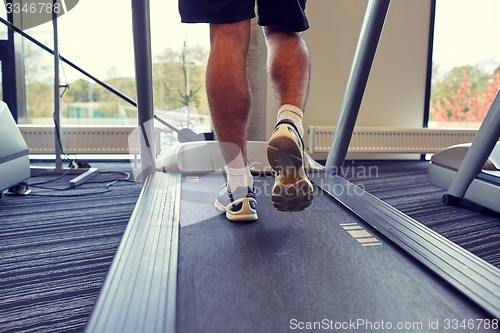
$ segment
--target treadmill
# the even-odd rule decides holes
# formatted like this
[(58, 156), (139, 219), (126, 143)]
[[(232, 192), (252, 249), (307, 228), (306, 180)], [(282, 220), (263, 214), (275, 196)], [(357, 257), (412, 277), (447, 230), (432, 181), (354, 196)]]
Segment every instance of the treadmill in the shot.
[(484, 208), (500, 213), (500, 144), (499, 140), (500, 136), (500, 92), (498, 92), (472, 144), (455, 145), (433, 155), (429, 164), (428, 175), (429, 181), (433, 184), (448, 190), (441, 200), (447, 205), (457, 205), (477, 210)]
[[(301, 212), (283, 214), (272, 207), (268, 190), (274, 179), (266, 174), (265, 160), (255, 182), (259, 211), (259, 222), (248, 224), (229, 223), (213, 206), (215, 196), (224, 178), (219, 171), (222, 159), (214, 150), (216, 143), (185, 143), (156, 160), (150, 143), (152, 112), (149, 47), (147, 43), (149, 28), (147, 0), (133, 0), (134, 34), (137, 73), (142, 75), (138, 87), (139, 123), (144, 134), (140, 141), (143, 168), (136, 174), (144, 176), (143, 188), (86, 328), (86, 332), (271, 332), (309, 331), (426, 332), (446, 331), (461, 332), (489, 332), (497, 329), (500, 312), (500, 270), (482, 260), (336, 174), (334, 170), (342, 166), (390, 0), (370, 0), (347, 89), (334, 144), (324, 169), (309, 173), (317, 192), (311, 207)], [(249, 143), (249, 161), (261, 161), (265, 143)]]
[(0, 146), (0, 198), (2, 195), (3, 191), (24, 181), (30, 177), (30, 163), (28, 153), (28, 148), (14, 120), (6, 103), (0, 100), (0, 140), (2, 143)]

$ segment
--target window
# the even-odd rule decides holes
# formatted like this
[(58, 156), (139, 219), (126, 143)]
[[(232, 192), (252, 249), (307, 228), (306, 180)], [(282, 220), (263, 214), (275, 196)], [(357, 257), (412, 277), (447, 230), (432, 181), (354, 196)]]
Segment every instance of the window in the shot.
[[(7, 39), (7, 28), (4, 24), (0, 23), (0, 39)], [(7, 14), (5, 4), (0, 4), (0, 17), (4, 19), (5, 20), (7, 20)]]
[[(155, 112), (176, 127), (188, 127), (198, 132), (208, 132), (211, 128), (204, 83), (206, 60), (208, 53), (208, 27), (204, 25), (189, 25), (181, 24), (176, 1), (151, 0), (151, 23)], [(131, 6), (124, 6), (122, 0), (87, 0), (80, 2), (69, 12), (59, 18), (58, 23), (60, 54), (93, 75), (131, 98), (136, 100)], [(70, 86), (64, 93), (61, 102), (61, 125), (137, 125), (137, 112), (134, 107), (66, 64), (61, 63), (60, 84)], [(53, 110), (53, 57), (26, 40), (24, 48), (26, 71), (27, 112), (30, 123), (51, 123)], [(48, 46), (52, 47), (52, 25), (50, 22), (26, 31)], [(172, 138), (175, 142), (175, 134), (171, 133)]]
[[(176, 1), (151, 0), (151, 19), (153, 66), (153, 80), (156, 114), (179, 128), (187, 127), (198, 133), (211, 132), (211, 124), (205, 87), (205, 72), (209, 46), (208, 24), (181, 24)], [(167, 144), (175, 140), (175, 134), (166, 129)]]
[[(45, 124), (43, 125), (53, 124), (54, 103), (53, 82), (53, 56), (28, 40), (22, 39), (23, 54), (26, 102), (26, 121), (30, 124)], [(50, 22), (25, 30), (25, 32), (48, 47), (53, 48), (52, 26)]]
[(461, 127), (478, 128), (490, 106), (500, 86), (500, 46), (497, 42), (497, 33), (500, 29), (500, 22), (497, 17), (500, 12), (500, 2), (496, 0), (478, 0), (474, 1), (460, 0), (436, 0), (435, 31), (434, 37), (432, 79), (429, 127)]

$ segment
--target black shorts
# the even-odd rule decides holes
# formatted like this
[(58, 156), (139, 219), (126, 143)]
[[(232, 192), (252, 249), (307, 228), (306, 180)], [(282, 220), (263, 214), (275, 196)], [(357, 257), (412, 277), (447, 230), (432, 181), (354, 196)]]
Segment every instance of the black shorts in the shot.
[(179, 0), (179, 11), (181, 15), (182, 22), (187, 23), (213, 23), (217, 24), (232, 23), (254, 18), (256, 16), (254, 10), (256, 1), (258, 10), (258, 24), (262, 26), (278, 25), (288, 30), (297, 32), (307, 30), (309, 27), (305, 12), (306, 0), (183, 0)]

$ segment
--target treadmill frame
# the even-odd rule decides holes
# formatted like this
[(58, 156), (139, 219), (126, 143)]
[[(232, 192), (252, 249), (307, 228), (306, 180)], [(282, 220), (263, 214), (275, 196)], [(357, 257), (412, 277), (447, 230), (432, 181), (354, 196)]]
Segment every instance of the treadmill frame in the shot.
[[(361, 195), (340, 195), (328, 190), (335, 186), (342, 186), (345, 190), (340, 192), (345, 194), (352, 193), (355, 185), (332, 173), (332, 169), (343, 164), (361, 101), (389, 6), (391, 0), (370, 0), (367, 9), (340, 117), (339, 123), (327, 164), (327, 172), (311, 175), (316, 184), (423, 264), (472, 300), (496, 318), (500, 317), (500, 270), (456, 245), (387, 204), (365, 192)], [(158, 181), (165, 181), (154, 172), (155, 163), (151, 160), (153, 147), (147, 144), (148, 128), (142, 127), (153, 119), (152, 104), (150, 43), (149, 36), (149, 0), (132, 0), (134, 23), (134, 40), (136, 59), (136, 74), (143, 77), (142, 85), (138, 80), (138, 96), (139, 124), (145, 133), (145, 144), (141, 146), (141, 162), (146, 162), (148, 169), (144, 171), (146, 181), (128, 230), (133, 230), (137, 223), (153, 225), (142, 220), (156, 219), (150, 214), (151, 210), (147, 205), (142, 204), (142, 198), (149, 196), (148, 192), (158, 191)], [(87, 332), (94, 332), (96, 321), (108, 294), (110, 286), (119, 283), (114, 270), (124, 260), (118, 254), (114, 260), (88, 327)], [(167, 220), (173, 233), (169, 247), (169, 253), (177, 253), (178, 222), (179, 214), (176, 210)], [(122, 307), (107, 307), (108, 328), (119, 327), (123, 328), (121, 316)], [(165, 211), (170, 202), (178, 202), (181, 193), (176, 189), (176, 195), (167, 194), (168, 202), (162, 200), (154, 211)], [(137, 322), (143, 322), (151, 310), (147, 308), (149, 303), (133, 305), (141, 310)], [(170, 260), (171, 264), (166, 275), (176, 278), (177, 260)], [(162, 327), (168, 331), (175, 331), (175, 315), (170, 312), (169, 327)], [(176, 304), (175, 292), (170, 293), (159, 295), (161, 299), (168, 296), (167, 303)], [(121, 252), (128, 253), (125, 238), (120, 246)], [(133, 288), (126, 288), (128, 293), (134, 293)], [(165, 173), (166, 178), (176, 177), (171, 174)], [(160, 332), (162, 328), (157, 325), (154, 330)], [(127, 269), (133, 273), (135, 267), (131, 266)], [(156, 275), (148, 281), (155, 282)], [(134, 331), (128, 325), (125, 330)], [(121, 299), (129, 295), (119, 295)], [(172, 185), (177, 189), (181, 185)], [(135, 216), (145, 216), (139, 219)]]

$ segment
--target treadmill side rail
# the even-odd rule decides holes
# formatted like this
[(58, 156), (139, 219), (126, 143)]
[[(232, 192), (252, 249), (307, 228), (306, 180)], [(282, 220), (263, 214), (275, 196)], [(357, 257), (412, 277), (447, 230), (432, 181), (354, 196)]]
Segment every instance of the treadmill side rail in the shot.
[(499, 91), (479, 130), (460, 167), (453, 181), (448, 189), (448, 194), (458, 198), (463, 198), (471, 183), (481, 170), (494, 148), (500, 137), (500, 91)]
[(321, 188), (332, 197), (337, 200), (385, 236), (472, 300), (496, 318), (500, 318), (500, 284), (500, 270), (462, 248), (405, 214), (341, 177), (325, 173), (311, 175), (312, 180)]
[(156, 172), (147, 178), (103, 286), (86, 328), (86, 332), (175, 332), (177, 271), (180, 201), (181, 175)]

